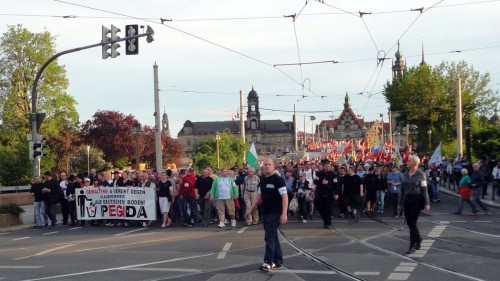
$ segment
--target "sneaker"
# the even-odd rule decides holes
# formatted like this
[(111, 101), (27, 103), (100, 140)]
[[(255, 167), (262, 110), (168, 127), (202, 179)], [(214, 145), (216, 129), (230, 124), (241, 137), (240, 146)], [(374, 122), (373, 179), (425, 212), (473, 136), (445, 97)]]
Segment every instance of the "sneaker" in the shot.
[(222, 228), (226, 226), (225, 225), (224, 222), (220, 222), (218, 226), (218, 228)]
[(313, 220), (313, 216), (312, 213), (309, 217), (309, 220)]
[(161, 227), (161, 228), (165, 228), (166, 226), (166, 224), (162, 224)]
[(247, 227), (248, 226), (252, 225), (252, 222), (246, 222)]
[(111, 227), (115, 225), (111, 223), (107, 223), (106, 222), (105, 226)]
[(146, 222), (143, 222), (142, 225), (142, 227), (147, 227), (148, 226)]
[(224, 224), (229, 224), (229, 222), (226, 218), (224, 221)]
[(271, 271), (272, 267), (273, 266), (266, 263), (263, 263), (259, 268), (260, 270), (268, 272)]
[(236, 226), (236, 220), (231, 220), (231, 226), (234, 227)]
[(274, 263), (271, 265), (272, 270), (273, 269), (274, 269), (278, 270), (283, 268), (283, 265), (282, 264)]
[(303, 219), (302, 222), (303, 223), (307, 223), (307, 220)]
[(345, 214), (341, 213), (340, 216), (341, 218), (345, 218)]
[(454, 212), (455, 215), (459, 215), (463, 214), (459, 211)]

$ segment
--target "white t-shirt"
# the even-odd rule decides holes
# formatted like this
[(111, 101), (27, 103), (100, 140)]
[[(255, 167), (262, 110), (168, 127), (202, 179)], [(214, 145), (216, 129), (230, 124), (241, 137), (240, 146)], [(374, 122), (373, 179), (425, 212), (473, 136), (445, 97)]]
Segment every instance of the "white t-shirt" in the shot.
[(231, 195), (230, 190), (231, 186), (229, 177), (220, 177), (218, 181), (218, 187), (219, 195), (217, 199), (231, 199)]

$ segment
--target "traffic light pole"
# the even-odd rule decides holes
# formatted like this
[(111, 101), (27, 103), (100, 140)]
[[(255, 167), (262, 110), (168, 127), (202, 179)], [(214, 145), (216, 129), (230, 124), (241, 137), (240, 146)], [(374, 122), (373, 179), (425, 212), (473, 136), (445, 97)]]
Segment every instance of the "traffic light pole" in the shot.
[[(54, 55), (45, 62), (38, 71), (32, 87), (31, 96), (32, 94), (32, 113), (30, 114), (30, 118), (32, 130), (32, 139), (36, 140), (38, 131), (36, 119), (37, 109), (37, 89), (38, 83), (44, 71), (49, 64), (53, 61), (59, 57), (63, 55), (80, 51), (96, 47), (98, 47), (123, 41), (141, 37), (153, 35), (155, 33), (149, 26), (147, 32), (140, 34), (109, 41), (107, 42), (102, 42), (90, 45), (72, 49), (60, 52)], [(33, 176), (39, 176), (40, 172), (40, 156), (36, 156), (33, 162)]]

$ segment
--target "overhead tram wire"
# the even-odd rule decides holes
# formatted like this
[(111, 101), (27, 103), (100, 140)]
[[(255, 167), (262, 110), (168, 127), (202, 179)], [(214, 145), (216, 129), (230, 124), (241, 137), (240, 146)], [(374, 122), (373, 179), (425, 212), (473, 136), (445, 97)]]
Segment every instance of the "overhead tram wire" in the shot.
[[(257, 62), (270, 67), (276, 70), (297, 84), (303, 87), (304, 85), (288, 74), (280, 69), (275, 67), (271, 64), (264, 61), (256, 58), (222, 45), (188, 32), (172, 26), (163, 23), (159, 23), (156, 21), (128, 15), (123, 14), (102, 9), (92, 7), (61, 0), (54, 0), (54, 1), (69, 5), (77, 6), (83, 8), (102, 12), (116, 15), (144, 21), (152, 23), (169, 28), (202, 41), (241, 56)], [(320, 96), (312, 90), (308, 89), (308, 91), (314, 94)]]

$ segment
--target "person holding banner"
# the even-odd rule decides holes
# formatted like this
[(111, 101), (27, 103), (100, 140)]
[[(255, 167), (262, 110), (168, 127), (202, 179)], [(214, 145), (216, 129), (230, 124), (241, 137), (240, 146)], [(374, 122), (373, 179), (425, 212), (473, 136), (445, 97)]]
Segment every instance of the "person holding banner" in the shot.
[[(168, 179), (166, 172), (162, 172), (160, 176), (160, 180), (156, 188), (160, 209), (162, 216), (162, 223), (161, 227), (164, 228), (170, 226), (172, 223), (168, 216), (169, 211), (172, 200), (173, 185), (171, 180)], [(170, 172), (170, 176), (171, 174), (171, 170), (167, 170)]]

